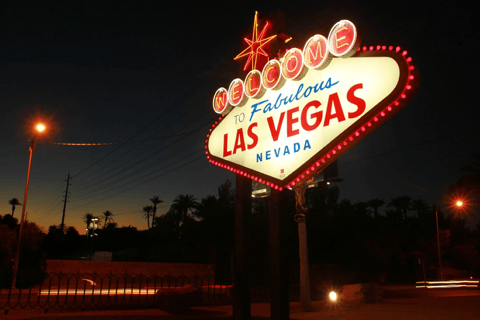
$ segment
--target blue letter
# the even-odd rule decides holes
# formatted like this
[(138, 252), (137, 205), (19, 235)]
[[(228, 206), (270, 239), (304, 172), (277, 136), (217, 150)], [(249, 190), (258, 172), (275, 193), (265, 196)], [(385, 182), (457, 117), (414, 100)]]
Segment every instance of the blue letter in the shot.
[(303, 95), (306, 99), (311, 93), (312, 89), (312, 88), (310, 85), (305, 91)]
[(262, 158), (263, 154), (261, 152), (259, 155), (258, 153), (256, 158), (257, 162), (260, 162), (258, 161), (262, 162)]
[(305, 142), (304, 150), (308, 149), (307, 148), (311, 149), (310, 142), (309, 144), (308, 138)]
[(263, 112), (264, 113), (271, 111), (272, 111), (272, 108), (271, 103), (266, 103), (268, 104), (264, 107)]
[(281, 96), (281, 94), (279, 94), (276, 101), (274, 105), (274, 109), (278, 109), (281, 105), (282, 104), (278, 104)]
[(294, 153), (298, 152), (300, 149), (300, 144), (298, 143), (294, 143)]
[(303, 86), (303, 82), (298, 88), (297, 93), (295, 96), (295, 99), (298, 100), (302, 97), (300, 96), (299, 98), (298, 96), (302, 90), (304, 85)]
[(289, 146), (285, 146), (284, 154), (282, 155), (289, 154), (290, 154), (288, 147)]
[(276, 157), (279, 157), (280, 153), (280, 148), (276, 149), (274, 149), (274, 154), (275, 152)]
[(271, 150), (267, 150), (269, 151), (266, 151), (266, 160), (270, 160), (271, 158)]
[(256, 107), (258, 106), (268, 101), (269, 100), (265, 100), (263, 101), (258, 103), (251, 106), (252, 110), (253, 109), (251, 113), (251, 116), (249, 120), (251, 123), (251, 121), (253, 117), (254, 113), (261, 111), (262, 110)]
[(325, 85), (324, 89), (326, 88), (328, 89), (337, 84), (338, 84), (339, 81), (336, 82), (332, 84), (331, 82), (331, 78), (330, 77), (327, 81), (326, 85)]

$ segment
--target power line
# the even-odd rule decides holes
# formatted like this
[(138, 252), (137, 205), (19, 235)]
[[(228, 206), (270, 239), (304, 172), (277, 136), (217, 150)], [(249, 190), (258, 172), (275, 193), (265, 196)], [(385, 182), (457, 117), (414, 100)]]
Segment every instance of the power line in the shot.
[[(118, 189), (126, 186), (129, 185), (134, 182), (145, 178), (152, 175), (152, 173), (155, 173), (164, 169), (177, 163), (179, 162), (173, 162), (169, 164), (164, 166), (157, 170), (149, 173), (135, 180), (128, 182), (124, 183), (124, 184), (110, 189), (100, 193), (94, 193), (97, 195), (101, 195)], [(184, 158), (184, 159), (188, 159), (190, 157), (198, 153), (196, 152), (194, 152), (189, 155), (185, 157)], [(80, 199), (79, 201), (85, 200), (85, 197), (84, 199)], [(141, 182), (144, 183), (146, 182)]]
[[(117, 175), (130, 169), (139, 163), (137, 163), (114, 174), (108, 177), (103, 180), (105, 184), (109, 187), (124, 181), (128, 179), (138, 173), (148, 170), (150, 166), (156, 165), (160, 162), (170, 160), (172, 156), (180, 153), (187, 150), (192, 144), (182, 149), (165, 156), (163, 158), (157, 159), (151, 164), (140, 168), (133, 172), (129, 173), (125, 176), (121, 177), (118, 177), (118, 179), (109, 182), (110, 179), (117, 177)], [(98, 190), (104, 188), (100, 185), (93, 185), (89, 188), (86, 189), (76, 196), (80, 198), (84, 198), (89, 196), (91, 194), (95, 194)], [(86, 191), (93, 187), (96, 188), (92, 191)], [(81, 200), (83, 199), (75, 199), (75, 201)], [(196, 145), (196, 142), (192, 143)]]
[(167, 172), (166, 172), (146, 181), (142, 181), (142, 182), (136, 185), (120, 191), (112, 195), (106, 197), (102, 199), (96, 200), (89, 203), (76, 208), (77, 211), (78, 209), (89, 205), (100, 201), (103, 201), (114, 196), (125, 192), (135, 188), (145, 183), (149, 182), (167, 174), (182, 168), (194, 162), (204, 158), (204, 156), (202, 155), (186, 163)]
[[(79, 182), (83, 181), (90, 176), (92, 176), (99, 172), (104, 168), (111, 165), (112, 164), (128, 154), (129, 153), (134, 151), (134, 149), (131, 149), (131, 150), (124, 153), (120, 156), (111, 161), (104, 166), (93, 173), (89, 175), (80, 178), (78, 181)], [(170, 124), (165, 127), (161, 129), (164, 130), (171, 126), (176, 121), (182, 117), (185, 113), (196, 107), (194, 104), (190, 110), (187, 110), (175, 119), (174, 120), (170, 122)], [(159, 132), (153, 134), (149, 137), (152, 137), (159, 133)], [(193, 132), (187, 132), (189, 133), (185, 133), (185, 135), (188, 135)], [(106, 156), (101, 159), (105, 159), (109, 154), (106, 155)], [(111, 155), (115, 150), (110, 153)], [(161, 143), (161, 142), (157, 144), (157, 145)], [(203, 118), (206, 116), (202, 117)]]
[[(204, 122), (206, 123), (201, 125), (200, 126), (184, 135), (183, 137), (179, 138), (168, 145), (146, 157), (138, 161), (134, 164), (126, 168), (129, 169), (136, 165), (141, 163), (146, 160), (153, 155), (158, 153), (170, 146), (186, 138), (192, 134), (197, 132), (204, 125), (208, 122)], [(103, 177), (109, 173), (118, 169), (114, 167), (108, 171), (102, 174), (94, 176), (94, 178), (80, 185), (80, 187), (90, 184), (94, 181), (102, 179), (104, 181)], [(104, 166), (100, 169), (94, 172), (96, 173), (100, 172), (103, 168), (110, 167), (118, 160), (134, 150), (131, 150), (118, 157)], [(132, 160), (134, 160), (146, 153), (151, 152), (151, 149), (163, 143), (161, 141), (150, 148), (138, 154), (136, 154), (134, 159), (126, 160), (125, 164)], [(80, 179), (80, 181), (85, 180), (85, 176), (84, 179)], [(192, 122), (197, 122), (196, 120)], [(122, 172), (126, 170), (122, 170)]]
[(140, 140), (128, 140), (119, 142), (99, 143), (70, 143), (50, 142), (45, 142), (48, 144), (58, 145), (79, 146), (95, 146), (114, 145), (118, 144), (135, 143), (147, 142), (152, 141), (161, 140), (177, 136), (188, 134), (188, 131), (187, 133), (183, 133), (171, 135), (166, 136), (157, 138), (152, 138)]
[[(121, 173), (129, 170), (149, 159), (154, 155), (158, 154), (171, 145), (177, 144), (181, 140), (188, 136), (185, 136), (154, 152), (148, 156), (140, 160), (126, 168), (107, 177), (103, 178), (102, 177), (111, 172), (117, 169), (115, 167), (104, 174), (89, 181), (87, 184), (92, 182), (98, 179), (102, 179), (101, 185), (107, 183), (110, 187), (112, 184), (109, 180), (116, 177)], [(158, 164), (159, 161), (164, 161), (166, 157), (166, 159), (170, 159), (172, 155), (178, 154), (189, 149), (192, 146), (198, 143), (195, 141), (189, 145), (183, 147), (173, 152), (167, 156), (162, 156), (164, 157), (159, 159), (155, 159), (151, 164), (145, 166), (152, 166)], [(129, 178), (133, 175), (140, 172), (146, 170), (140, 167), (139, 169), (123, 177), (119, 177), (116, 182), (112, 183), (115, 184), (120, 180), (124, 180)], [(199, 127), (195, 130), (190, 133), (195, 133), (203, 128), (204, 124)], [(85, 191), (93, 187), (98, 187), (98, 185), (92, 185), (93, 186), (87, 188)]]

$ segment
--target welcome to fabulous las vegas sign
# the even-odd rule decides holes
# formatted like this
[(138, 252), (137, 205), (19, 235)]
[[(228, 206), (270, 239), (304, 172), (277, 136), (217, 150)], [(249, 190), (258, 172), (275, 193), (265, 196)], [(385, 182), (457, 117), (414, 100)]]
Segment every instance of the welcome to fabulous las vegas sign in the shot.
[[(220, 116), (212, 126), (206, 140), (205, 153), (210, 163), (280, 190), (304, 182), (323, 169), (383, 123), (402, 108), (413, 98), (418, 87), (419, 75), (406, 51), (394, 46), (361, 46), (355, 25), (347, 20), (341, 20), (333, 26), (328, 36), (314, 35), (306, 42), (303, 49), (290, 48), (282, 58), (269, 60), (261, 71), (252, 68), (244, 80), (235, 78), (227, 88), (218, 88), (213, 99), (213, 108)], [(261, 50), (262, 43), (260, 39), (256, 48), (251, 45), (251, 50)], [(254, 61), (246, 61), (251, 63), (254, 68)]]

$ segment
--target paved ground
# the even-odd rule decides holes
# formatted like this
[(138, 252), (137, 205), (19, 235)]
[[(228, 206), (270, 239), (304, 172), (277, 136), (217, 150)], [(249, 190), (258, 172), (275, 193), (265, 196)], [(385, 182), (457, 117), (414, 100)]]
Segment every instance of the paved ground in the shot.
[[(375, 304), (365, 304), (355, 307), (344, 306), (340, 303), (333, 305), (322, 302), (313, 302), (315, 312), (301, 313), (299, 303), (290, 303), (290, 319), (361, 320), (405, 320), (433, 319), (438, 320), (478, 320), (480, 316), (480, 289), (473, 290), (455, 290), (427, 291), (398, 290), (394, 292), (389, 292), (383, 303)], [(41, 310), (31, 310), (27, 311), (17, 310), (10, 311), (7, 315), (1, 314), (0, 318), (5, 320), (30, 319), (62, 319), (85, 320), (118, 319), (126, 320), (145, 319), (232, 319), (232, 306), (216, 306), (209, 307), (195, 308), (183, 314), (173, 316), (156, 309), (130, 310), (66, 311), (57, 311), (51, 310), (45, 313)], [(264, 303), (252, 304), (252, 320), (268, 319), (270, 315), (270, 305)]]

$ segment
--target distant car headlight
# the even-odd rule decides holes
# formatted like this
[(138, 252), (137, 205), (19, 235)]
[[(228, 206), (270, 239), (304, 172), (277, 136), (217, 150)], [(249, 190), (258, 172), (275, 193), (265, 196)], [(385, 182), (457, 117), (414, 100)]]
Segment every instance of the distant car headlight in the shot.
[(332, 290), (329, 294), (329, 299), (333, 302), (337, 300), (337, 294), (333, 291)]

